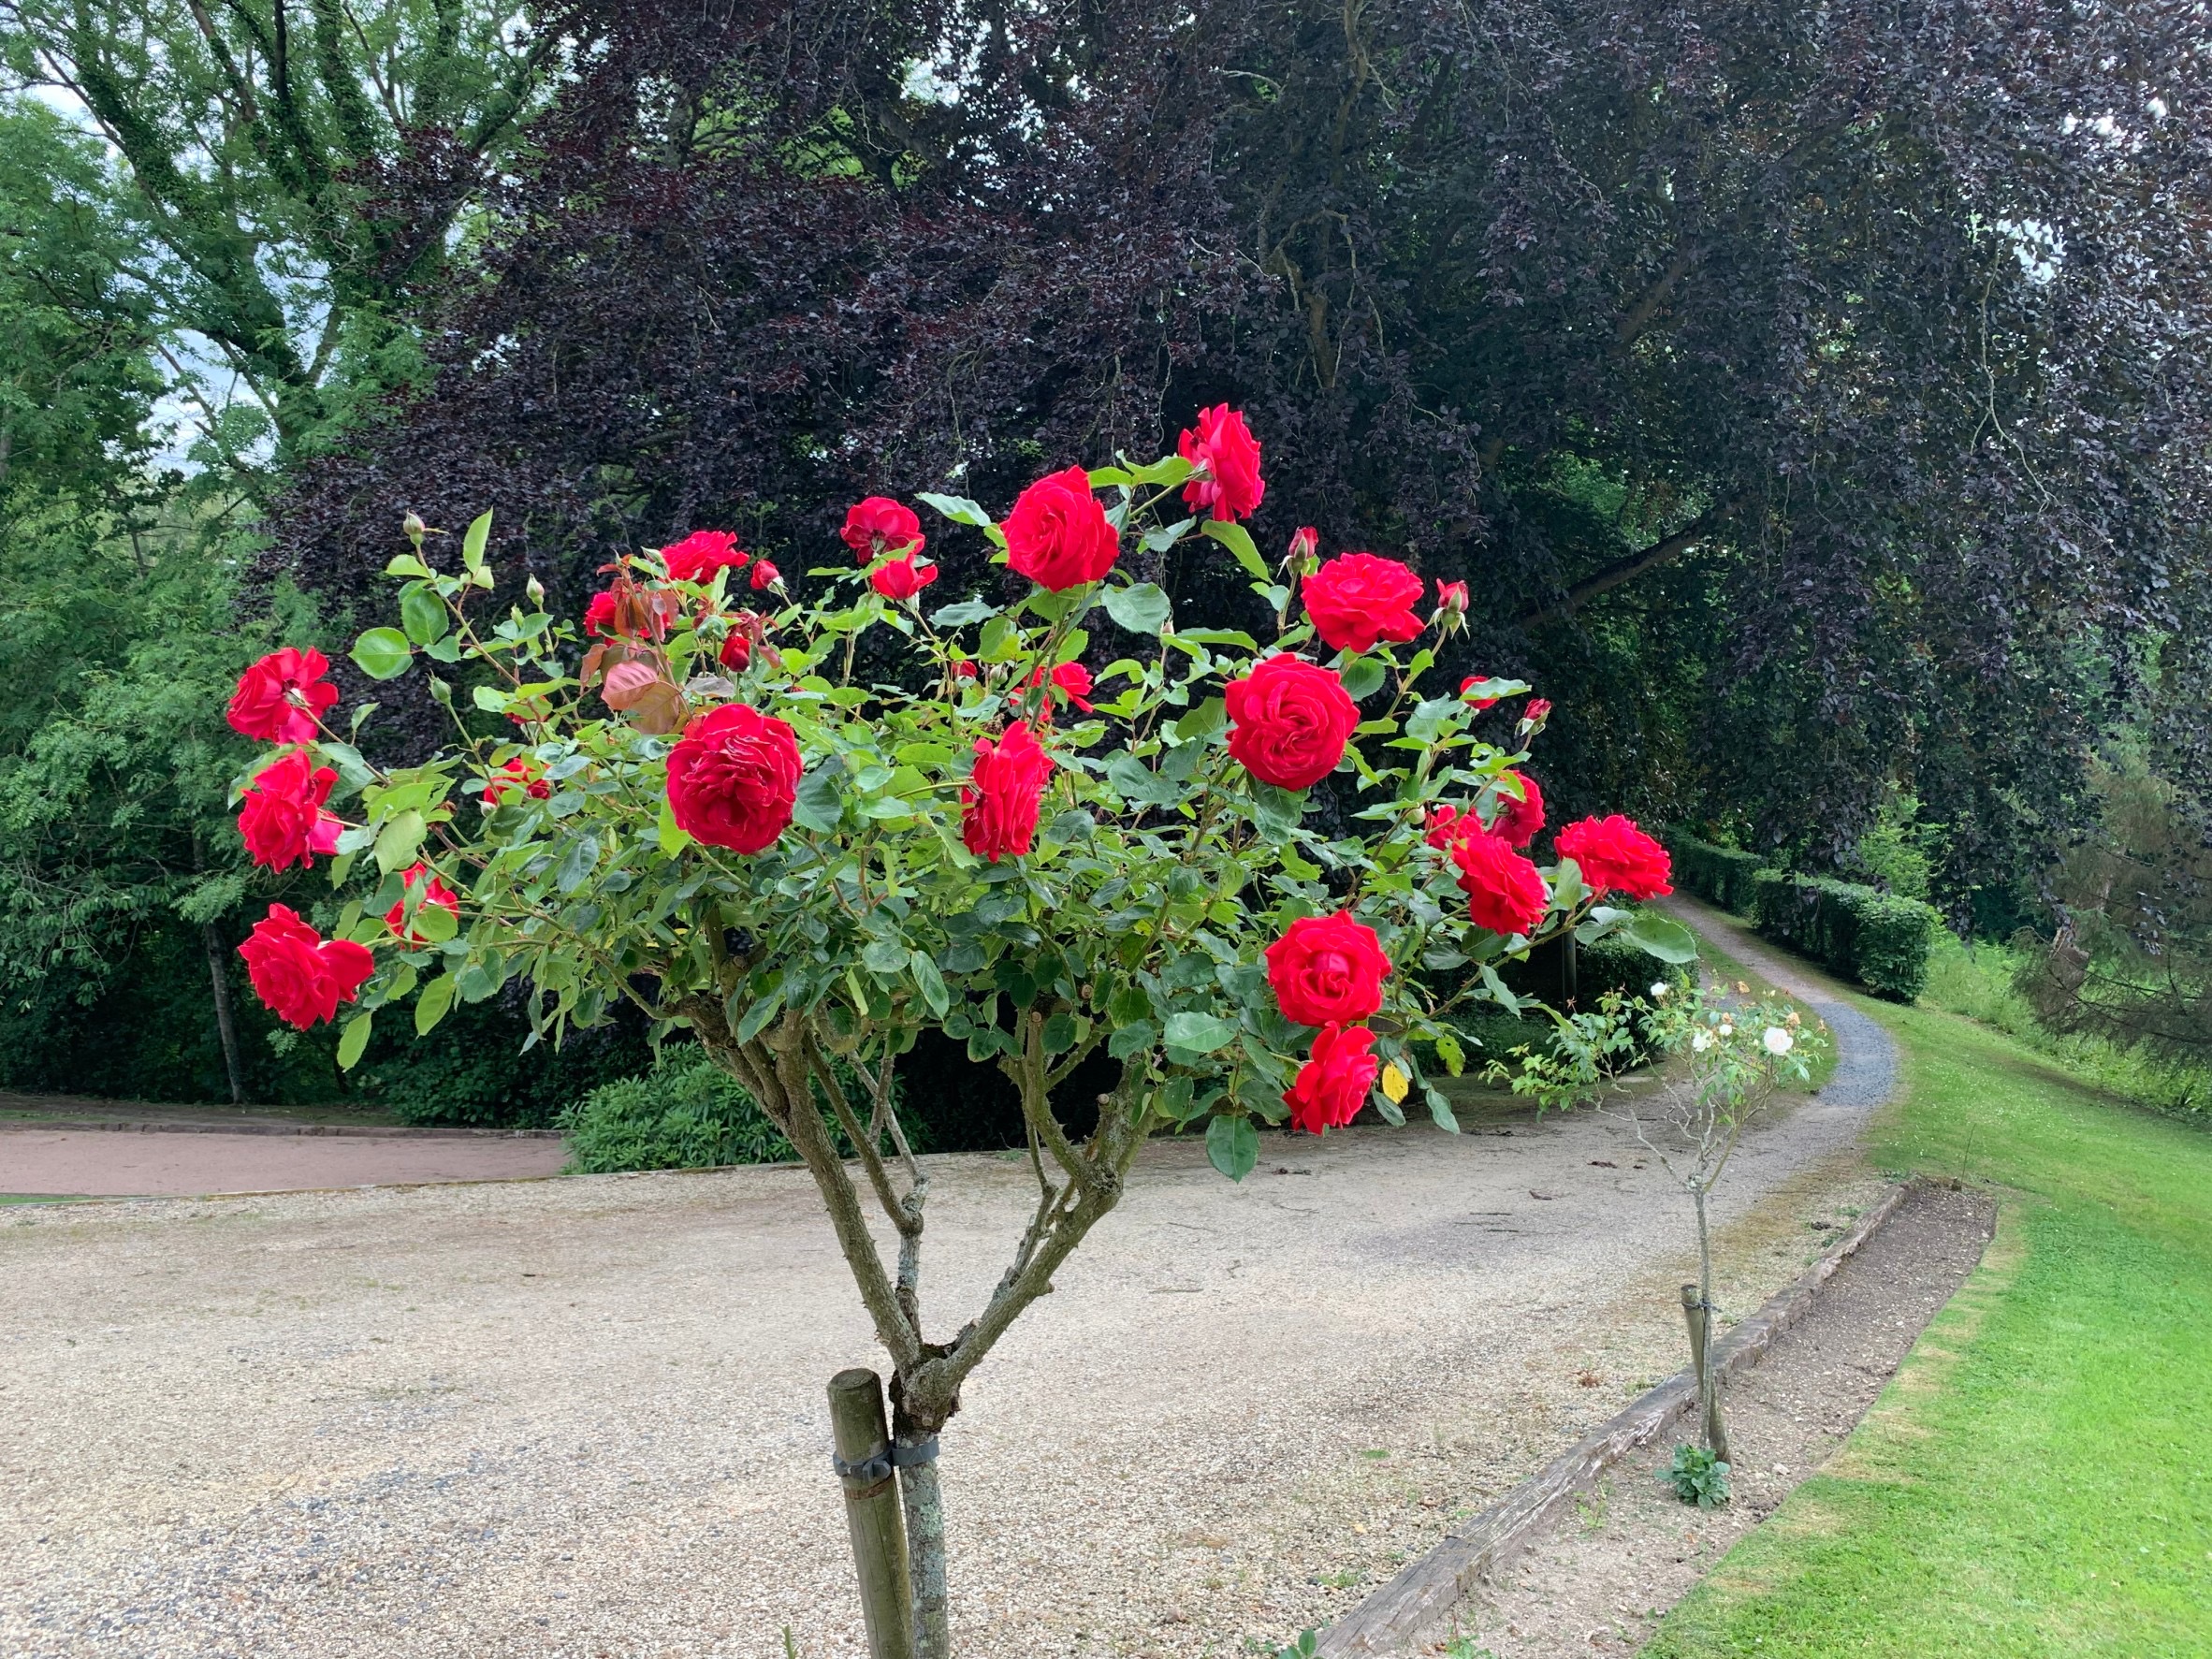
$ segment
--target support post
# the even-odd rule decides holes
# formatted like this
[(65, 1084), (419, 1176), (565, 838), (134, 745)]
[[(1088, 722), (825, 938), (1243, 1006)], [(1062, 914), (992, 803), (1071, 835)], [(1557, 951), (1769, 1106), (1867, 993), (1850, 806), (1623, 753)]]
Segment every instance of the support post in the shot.
[(828, 1384), (831, 1420), (871, 1659), (915, 1659), (911, 1580), (901, 1500), (893, 1465), (881, 1381), (874, 1370), (856, 1368), (839, 1372)]
[(1709, 1368), (1710, 1312), (1696, 1284), (1683, 1284), (1680, 1291), (1692, 1351), (1703, 1442), (1721, 1462), (1730, 1461), (1726, 1436), (1721, 1415), (1717, 1384)]

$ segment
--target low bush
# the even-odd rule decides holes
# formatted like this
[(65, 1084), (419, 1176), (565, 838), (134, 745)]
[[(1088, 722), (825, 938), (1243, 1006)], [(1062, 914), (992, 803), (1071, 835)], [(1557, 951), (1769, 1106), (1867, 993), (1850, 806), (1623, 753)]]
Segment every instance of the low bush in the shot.
[(1826, 964), (1885, 998), (1905, 1002), (1914, 1000), (1926, 982), (1930, 953), (1941, 928), (1939, 914), (1928, 904), (1837, 880), (1766, 870), (1755, 876), (1755, 920), (1760, 931)]
[(1662, 837), (1672, 861), (1674, 883), (1698, 896), (1745, 917), (1753, 916), (1756, 892), (1755, 878), (1768, 864), (1763, 856), (1720, 846), (1672, 829)]
[[(592, 1173), (796, 1161), (796, 1152), (745, 1089), (691, 1043), (666, 1045), (649, 1071), (590, 1088), (560, 1119), (570, 1150), (569, 1173)], [(927, 1144), (926, 1129), (907, 1112), (895, 1093), (894, 1103), (910, 1142), (920, 1151)], [(839, 1081), (857, 1104), (866, 1097), (854, 1077), (845, 1073)]]

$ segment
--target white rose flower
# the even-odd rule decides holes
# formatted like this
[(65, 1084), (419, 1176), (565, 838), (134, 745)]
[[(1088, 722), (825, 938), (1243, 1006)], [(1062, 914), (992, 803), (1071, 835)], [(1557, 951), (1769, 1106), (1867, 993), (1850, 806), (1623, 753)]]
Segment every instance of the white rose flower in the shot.
[(1794, 1039), (1788, 1030), (1781, 1026), (1768, 1026), (1763, 1034), (1762, 1042), (1765, 1049), (1770, 1055), (1778, 1057), (1788, 1053), (1794, 1045)]
[(1712, 1038), (1706, 1032), (1701, 1030), (1692, 1034), (1691, 1046), (1695, 1052), (1703, 1053), (1710, 1047)]
[(1731, 1024), (1724, 1022), (1718, 1026), (1718, 1035), (1723, 1038), (1733, 1036), (1733, 1027)]
[(1664, 982), (1656, 982), (1650, 988), (1650, 995), (1655, 999), (1663, 1000), (1669, 995), (1671, 988), (1669, 984)]

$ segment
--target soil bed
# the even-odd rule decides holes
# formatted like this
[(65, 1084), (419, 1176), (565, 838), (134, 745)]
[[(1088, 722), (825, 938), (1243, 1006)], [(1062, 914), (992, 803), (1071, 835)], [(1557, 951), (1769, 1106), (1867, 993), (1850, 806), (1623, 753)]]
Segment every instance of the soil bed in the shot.
[[(1760, 1363), (1724, 1392), (1733, 1455), (1734, 1502), (1706, 1512), (1682, 1505), (1657, 1477), (1690, 1424), (1623, 1464), (1570, 1517), (1539, 1539), (1460, 1616), (1460, 1632), (1496, 1659), (1541, 1659), (1634, 1652), (1666, 1611), (1842, 1445), (1926, 1326), (1972, 1271), (1992, 1233), (1997, 1205), (1985, 1192), (1915, 1185), (1892, 1218), (1824, 1286), (1810, 1313)], [(1422, 1651), (1443, 1653), (1450, 1632), (1440, 1632)]]

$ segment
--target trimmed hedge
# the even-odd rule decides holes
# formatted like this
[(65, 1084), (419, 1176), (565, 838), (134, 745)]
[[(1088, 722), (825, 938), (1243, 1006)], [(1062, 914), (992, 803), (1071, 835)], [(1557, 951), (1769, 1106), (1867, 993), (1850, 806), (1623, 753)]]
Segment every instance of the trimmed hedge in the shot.
[(1760, 855), (1722, 847), (1678, 831), (1669, 831), (1662, 837), (1671, 858), (1674, 882), (1698, 896), (1747, 918), (1754, 916), (1756, 893), (1755, 880), (1768, 864)]
[(1902, 1002), (1912, 1002), (1926, 983), (1929, 954), (1941, 919), (1932, 906), (1841, 880), (1762, 870), (1754, 878), (1756, 926), (1762, 932), (1841, 971), (1880, 996)]

